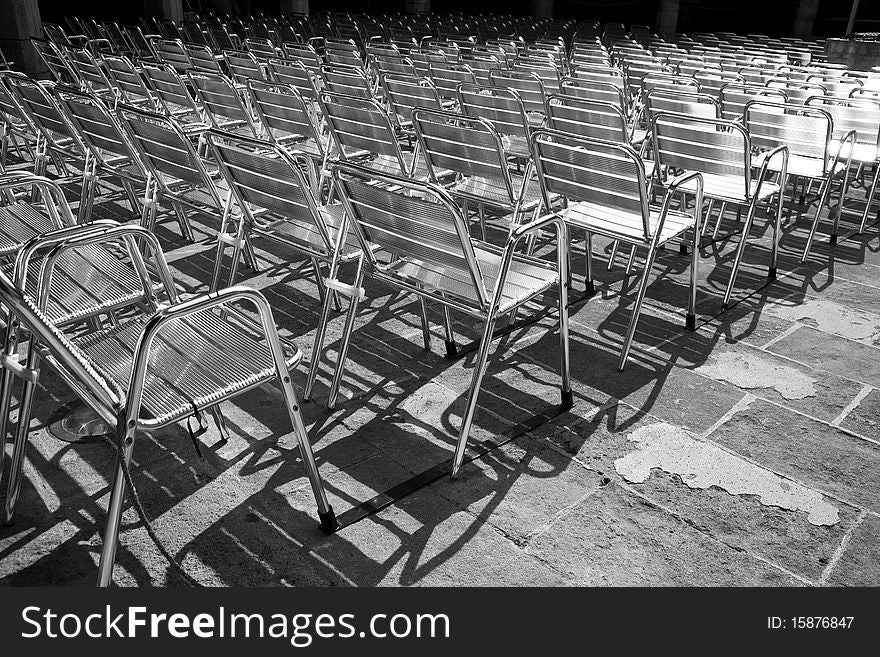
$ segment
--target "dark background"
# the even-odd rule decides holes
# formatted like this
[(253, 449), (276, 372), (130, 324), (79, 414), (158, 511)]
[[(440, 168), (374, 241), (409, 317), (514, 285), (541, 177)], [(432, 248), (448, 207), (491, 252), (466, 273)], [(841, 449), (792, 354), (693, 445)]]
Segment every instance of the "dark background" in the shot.
[[(678, 28), (680, 32), (707, 31), (727, 31), (776, 35), (790, 35), (798, 0), (682, 0)], [(626, 24), (655, 24), (659, 0), (554, 0), (554, 17), (622, 22)], [(142, 0), (110, 3), (106, 0), (39, 0), (42, 20), (57, 23), (73, 10), (77, 15), (116, 20), (121, 23), (133, 23), (142, 13)], [(470, 11), (527, 14), (531, 12), (531, 0), (432, 0), (431, 10), (440, 13)], [(311, 0), (311, 12), (328, 11), (361, 12), (379, 14), (405, 11), (405, 0)], [(821, 0), (815, 26), (815, 36), (843, 36), (851, 7), (851, 0)], [(880, 0), (861, 0), (855, 31), (880, 31)], [(279, 14), (278, 0), (236, 0), (243, 11), (261, 11), (268, 14)], [(210, 0), (191, 0), (191, 7), (211, 7)]]

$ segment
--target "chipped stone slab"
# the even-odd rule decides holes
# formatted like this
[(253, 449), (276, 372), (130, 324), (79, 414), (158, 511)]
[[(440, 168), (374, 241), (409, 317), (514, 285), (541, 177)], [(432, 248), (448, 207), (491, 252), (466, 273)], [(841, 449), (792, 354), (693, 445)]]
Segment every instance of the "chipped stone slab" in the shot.
[(880, 586), (880, 518), (869, 514), (858, 528), (853, 532), (842, 556), (833, 569), (827, 583), (833, 586)]
[(612, 482), (581, 502), (569, 512), (556, 519), (549, 530), (532, 539), (526, 552), (565, 574), (575, 585), (650, 586), (784, 586), (799, 585), (799, 581), (741, 550), (729, 547)]
[(797, 480), (812, 488), (875, 512), (880, 511), (880, 449), (877, 445), (825, 424), (763, 400), (757, 399), (746, 408), (738, 411), (709, 435), (710, 440), (774, 471)]
[(874, 389), (865, 396), (854, 409), (852, 409), (840, 423), (841, 427), (867, 437), (880, 441), (880, 390)]
[(769, 346), (767, 350), (805, 364), (815, 369), (829, 372), (876, 387), (880, 387), (880, 349), (855, 341), (807, 327), (802, 327)]
[(659, 468), (669, 473), (679, 475), (688, 487), (703, 489), (716, 486), (734, 495), (757, 495), (763, 504), (807, 513), (807, 520), (813, 525), (832, 525), (839, 521), (838, 508), (825, 500), (821, 494), (777, 475), (709, 443), (697, 440), (684, 430), (666, 423), (658, 423), (638, 429), (629, 435), (629, 440), (638, 444), (637, 450), (615, 461), (615, 470), (630, 482), (641, 483), (651, 476), (652, 469)]
[(787, 305), (769, 304), (766, 310), (768, 314), (783, 319), (800, 322), (818, 330), (872, 345), (880, 336), (880, 315), (873, 313), (854, 309), (826, 299), (814, 299), (810, 298), (795, 306)]
[(786, 399), (802, 399), (816, 396), (815, 379), (793, 367), (778, 364), (752, 353), (725, 352), (712, 356), (710, 363), (697, 368), (697, 372), (714, 379), (725, 381), (744, 389), (773, 388)]

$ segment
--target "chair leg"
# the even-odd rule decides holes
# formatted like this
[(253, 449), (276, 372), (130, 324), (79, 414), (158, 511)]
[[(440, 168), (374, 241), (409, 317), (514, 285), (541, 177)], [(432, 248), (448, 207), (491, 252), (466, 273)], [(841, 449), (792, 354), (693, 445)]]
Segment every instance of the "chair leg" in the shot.
[(802, 256), (801, 263), (805, 263), (809, 254), (819, 223), (822, 210), (827, 202), (830, 193), (831, 181), (830, 177), (822, 181), (822, 187), (820, 191), (820, 195), (816, 211)]
[[(653, 265), (656, 252), (656, 243), (652, 243), (649, 247), (644, 268), (642, 279), (638, 289), (631, 317), (618, 366), (618, 371), (623, 371), (626, 363), (639, 318), (642, 303), (647, 289), (650, 272)], [(635, 246), (633, 246), (633, 253), (635, 253)]]
[(614, 265), (619, 248), (620, 244), (620, 240), (613, 240), (612, 248), (607, 267), (607, 271), (611, 271)]
[(452, 469), (452, 477), (457, 476), (465, 455), (466, 445), (476, 407), (479, 392), (484, 373), (496, 321), (494, 316), (490, 315), (485, 325), (479, 349), (475, 363), (465, 411), (455, 451)]
[(446, 358), (455, 358), (457, 355), (457, 346), (449, 307), (444, 305), (443, 307), (444, 329), (445, 336)]
[(112, 577), (118, 543), (126, 489), (123, 468), (128, 466), (132, 455), (134, 431), (126, 433), (126, 427), (121, 421), (117, 430), (122, 439), (118, 444), (123, 447), (117, 456), (117, 463), (111, 487), (111, 492), (101, 553), (98, 568), (98, 587), (109, 587), (112, 583)]
[(569, 278), (569, 251), (568, 244), (557, 246), (565, 251), (558, 256), (559, 272), (559, 289), (558, 302), (559, 324), (560, 357), (561, 395), (561, 406), (564, 411), (573, 406), (573, 396), (570, 377), (570, 352), (568, 298)]
[(424, 349), (430, 351), (431, 347), (431, 341), (430, 326), (429, 322), (426, 302), (424, 297), (420, 296), (418, 298), (420, 310), (421, 325), (422, 329)]
[[(696, 330), (696, 318), (695, 314), (697, 290), (699, 259), (699, 227), (695, 226), (693, 231), (695, 241), (693, 250), (691, 255), (690, 272), (690, 282), (687, 313), (686, 318), (686, 328), (692, 330)], [(705, 221), (709, 221), (707, 216)]]
[(746, 219), (743, 225), (740, 240), (734, 260), (731, 273), (722, 303), (722, 309), (726, 309), (729, 303), (740, 265), (743, 257), (756, 210), (756, 199), (750, 203), (747, 213)]
[(869, 191), (867, 192), (865, 209), (860, 223), (859, 234), (863, 233), (866, 227), (868, 218), (877, 189), (878, 183), (878, 179), (880, 179), (880, 163), (874, 163), (874, 173)]
[[(359, 300), (356, 292), (350, 297), (349, 305), (344, 328), (341, 338), (336, 367), (334, 373), (331, 383), (327, 406), (328, 409), (333, 409), (336, 403), (343, 373), (352, 331), (356, 317)], [(363, 275), (362, 270), (359, 269), (354, 285), (355, 290), (361, 286)]]
[(591, 295), (595, 293), (595, 286), (593, 274), (592, 251), (592, 235), (590, 231), (585, 231), (585, 290), (586, 294)]
[[(312, 358), (308, 373), (303, 395), (305, 400), (310, 400), (312, 391), (320, 362), (327, 326), (329, 321), (330, 307), (331, 302), (329, 294), (325, 294), (320, 317), (312, 351)], [(336, 273), (331, 266), (331, 277)]]
[[(37, 382), (35, 378), (33, 381), (26, 380), (23, 386), (12, 456), (9, 469), (9, 479), (7, 485), (4, 519), (7, 524), (11, 523), (20, 491), (21, 483), (21, 474), (30, 428), (30, 422), (34, 397), (37, 387)], [(27, 368), (32, 372), (36, 372), (39, 363), (39, 359), (32, 339), (27, 358)]]
[(850, 162), (848, 161), (846, 166), (844, 169), (844, 175), (839, 194), (837, 207), (835, 213), (830, 239), (830, 243), (832, 246), (837, 244), (839, 224), (849, 185), (849, 178)]

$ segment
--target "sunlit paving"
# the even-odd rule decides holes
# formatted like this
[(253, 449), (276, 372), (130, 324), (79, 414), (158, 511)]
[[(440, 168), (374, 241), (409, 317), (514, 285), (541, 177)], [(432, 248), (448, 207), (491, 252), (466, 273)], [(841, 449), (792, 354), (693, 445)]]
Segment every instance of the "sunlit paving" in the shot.
[(529, 15), (432, 13), (428, 1), (351, 14), (292, 1), (230, 14), (205, 2), (171, 2), (173, 14), (117, 19), (46, 6), (41, 29), (0, 60), (0, 304), (2, 324), (0, 585), (109, 586), (863, 586), (880, 584), (880, 142), (880, 71), (824, 35), (824, 9), (793, 29), (790, 15), (766, 37), (759, 26), (730, 33), (686, 3), (652, 2), (648, 27), (551, 2)]

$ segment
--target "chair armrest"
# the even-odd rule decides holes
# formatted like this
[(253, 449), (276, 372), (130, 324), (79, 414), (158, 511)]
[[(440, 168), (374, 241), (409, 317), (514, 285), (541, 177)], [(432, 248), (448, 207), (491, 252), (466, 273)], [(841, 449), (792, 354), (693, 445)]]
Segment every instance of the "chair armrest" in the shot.
[(703, 177), (701, 173), (697, 171), (690, 171), (677, 176), (671, 181), (667, 187), (661, 207), (660, 215), (656, 225), (652, 227), (652, 237), (656, 240), (662, 232), (663, 227), (670, 208), (671, 201), (674, 195), (683, 184), (695, 178), (697, 182), (695, 209), (695, 219), (696, 235), (699, 235), (702, 212), (703, 184)]
[(767, 152), (759, 170), (755, 192), (755, 196), (759, 194), (765, 178), (770, 161), (775, 157), (781, 154), (783, 159), (782, 166), (780, 170), (781, 175), (781, 179), (780, 187), (784, 186), (784, 182), (786, 175), (789, 156), (789, 148), (785, 145), (779, 145)]

